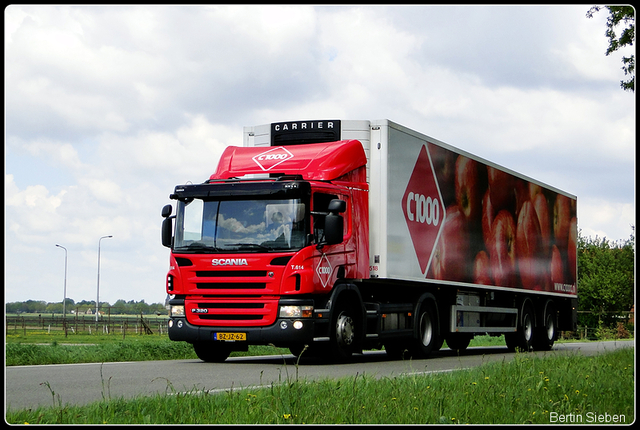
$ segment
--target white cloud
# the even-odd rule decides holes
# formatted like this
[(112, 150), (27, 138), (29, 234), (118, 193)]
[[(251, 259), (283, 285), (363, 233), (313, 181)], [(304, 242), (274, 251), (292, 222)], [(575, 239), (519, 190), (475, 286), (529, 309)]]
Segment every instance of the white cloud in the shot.
[[(618, 58), (605, 57), (604, 13), (591, 20), (584, 16), (589, 7), (573, 6), (456, 6), (316, 7), (304, 6), (10, 6), (5, 10), (6, 164), (5, 169), (6, 297), (8, 301), (29, 299), (60, 300), (49, 288), (61, 276), (59, 243), (69, 248), (70, 296), (78, 300), (95, 298), (97, 240), (106, 234), (114, 237), (103, 242), (104, 299), (162, 301), (169, 252), (160, 245), (160, 210), (177, 184), (205, 181), (214, 171), (226, 145), (242, 145), (242, 126), (288, 120), (322, 118), (355, 119), (389, 119), (578, 195), (580, 229), (614, 239), (626, 238), (635, 219), (635, 109), (633, 95), (620, 91), (621, 64)], [(40, 258), (37, 270), (24, 265), (36, 255)]]
[(83, 164), (75, 147), (69, 142), (54, 141), (46, 138), (37, 138), (28, 142), (18, 138), (9, 138), (9, 145), (18, 148), (27, 152), (34, 157), (49, 160), (73, 171), (80, 171), (88, 167)]
[(630, 203), (611, 202), (604, 199), (600, 199), (586, 198), (579, 201), (578, 210), (578, 219), (579, 227), (583, 236), (599, 237), (614, 241), (621, 240), (627, 240), (631, 234), (633, 234), (632, 226), (636, 226), (635, 219), (635, 205)]
[(24, 190), (19, 190), (14, 181), (12, 175), (8, 174), (5, 177), (5, 202), (6, 208), (10, 213), (15, 211), (16, 217), (7, 217), (7, 223), (10, 231), (21, 234), (28, 238), (34, 238), (43, 233), (59, 228), (61, 220), (57, 211), (62, 203), (63, 197), (67, 192), (62, 191), (57, 195), (51, 195), (45, 186), (41, 185), (35, 185), (29, 186)]

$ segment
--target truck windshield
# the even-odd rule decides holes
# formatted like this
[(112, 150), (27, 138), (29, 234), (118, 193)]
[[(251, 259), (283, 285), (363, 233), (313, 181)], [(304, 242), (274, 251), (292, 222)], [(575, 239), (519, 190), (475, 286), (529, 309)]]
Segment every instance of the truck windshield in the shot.
[(203, 200), (198, 198), (188, 201), (178, 201), (177, 212), (174, 251), (199, 253), (206, 252), (262, 252), (274, 250), (298, 250), (305, 246), (307, 230), (305, 225), (306, 207), (299, 199), (275, 200)]

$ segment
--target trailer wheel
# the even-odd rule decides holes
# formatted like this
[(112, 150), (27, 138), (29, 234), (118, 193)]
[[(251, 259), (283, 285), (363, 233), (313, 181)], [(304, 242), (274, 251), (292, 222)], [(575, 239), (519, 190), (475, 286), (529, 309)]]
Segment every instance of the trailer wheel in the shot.
[(447, 345), (451, 350), (459, 352), (466, 350), (469, 345), (470, 341), (472, 337), (467, 335), (462, 335), (459, 334), (455, 335), (451, 335), (446, 338)]
[(537, 328), (536, 327), (535, 340), (535, 344), (534, 346), (536, 350), (549, 350), (553, 347), (557, 334), (557, 314), (554, 308), (550, 307), (545, 313), (544, 318), (544, 324)]
[(433, 351), (437, 351), (442, 346), (442, 341), (438, 334), (438, 325), (437, 314), (435, 310), (435, 306), (428, 302), (423, 302), (420, 306), (420, 310), (418, 314), (417, 325), (417, 338), (413, 339), (413, 344), (410, 350), (413, 356), (427, 358)]
[(504, 334), (507, 346), (510, 350), (514, 350), (517, 348), (524, 351), (529, 351), (532, 349), (535, 336), (534, 323), (534, 314), (530, 305), (526, 305), (523, 310), (522, 316), (519, 320), (516, 332)]
[(518, 333), (516, 332), (507, 332), (509, 333), (505, 333), (505, 342), (507, 347), (509, 351), (515, 351), (515, 350), (518, 346)]
[(202, 361), (207, 362), (211, 362), (220, 363), (225, 361), (229, 356), (231, 351), (230, 348), (218, 342), (197, 342), (193, 344), (194, 350), (196, 354)]

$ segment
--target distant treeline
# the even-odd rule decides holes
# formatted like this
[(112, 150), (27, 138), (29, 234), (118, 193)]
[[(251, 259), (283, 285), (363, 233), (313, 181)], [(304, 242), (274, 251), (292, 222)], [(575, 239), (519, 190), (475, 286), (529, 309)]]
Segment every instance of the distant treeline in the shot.
[[(137, 302), (133, 300), (127, 301), (120, 299), (112, 305), (108, 302), (100, 302), (99, 311), (105, 315), (140, 314), (146, 315), (155, 314), (167, 314), (167, 310), (164, 303), (147, 304), (144, 300)], [(51, 314), (63, 314), (63, 302), (51, 302), (31, 300), (22, 302), (13, 302), (5, 304), (5, 314), (26, 313)], [(73, 299), (67, 298), (65, 304), (65, 310), (67, 314), (95, 314), (96, 302), (84, 300), (76, 303)]]

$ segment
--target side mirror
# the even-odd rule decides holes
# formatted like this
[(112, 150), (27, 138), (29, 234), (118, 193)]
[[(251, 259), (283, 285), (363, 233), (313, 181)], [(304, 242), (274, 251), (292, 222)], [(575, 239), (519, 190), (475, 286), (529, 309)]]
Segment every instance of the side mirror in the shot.
[(172, 234), (173, 226), (172, 219), (175, 217), (171, 217), (172, 209), (172, 205), (165, 205), (162, 210), (162, 216), (164, 219), (162, 223), (161, 233), (162, 239), (162, 245), (169, 248), (172, 246)]
[(331, 200), (328, 206), (328, 211), (332, 214), (344, 213), (346, 210), (346, 203), (344, 200), (334, 199), (332, 200)]
[(330, 245), (342, 243), (344, 239), (343, 233), (344, 229), (344, 221), (343, 216), (339, 214), (346, 212), (346, 202), (343, 200), (333, 199), (329, 204), (328, 209), (329, 213), (325, 218), (325, 224), (324, 228), (325, 238), (325, 244)]
[(169, 217), (171, 215), (172, 211), (172, 206), (170, 205), (165, 205), (162, 209), (162, 217), (165, 218)]
[(166, 247), (171, 248), (172, 244), (172, 229), (173, 225), (172, 220), (173, 217), (168, 217), (163, 220), (162, 225), (162, 245)]

